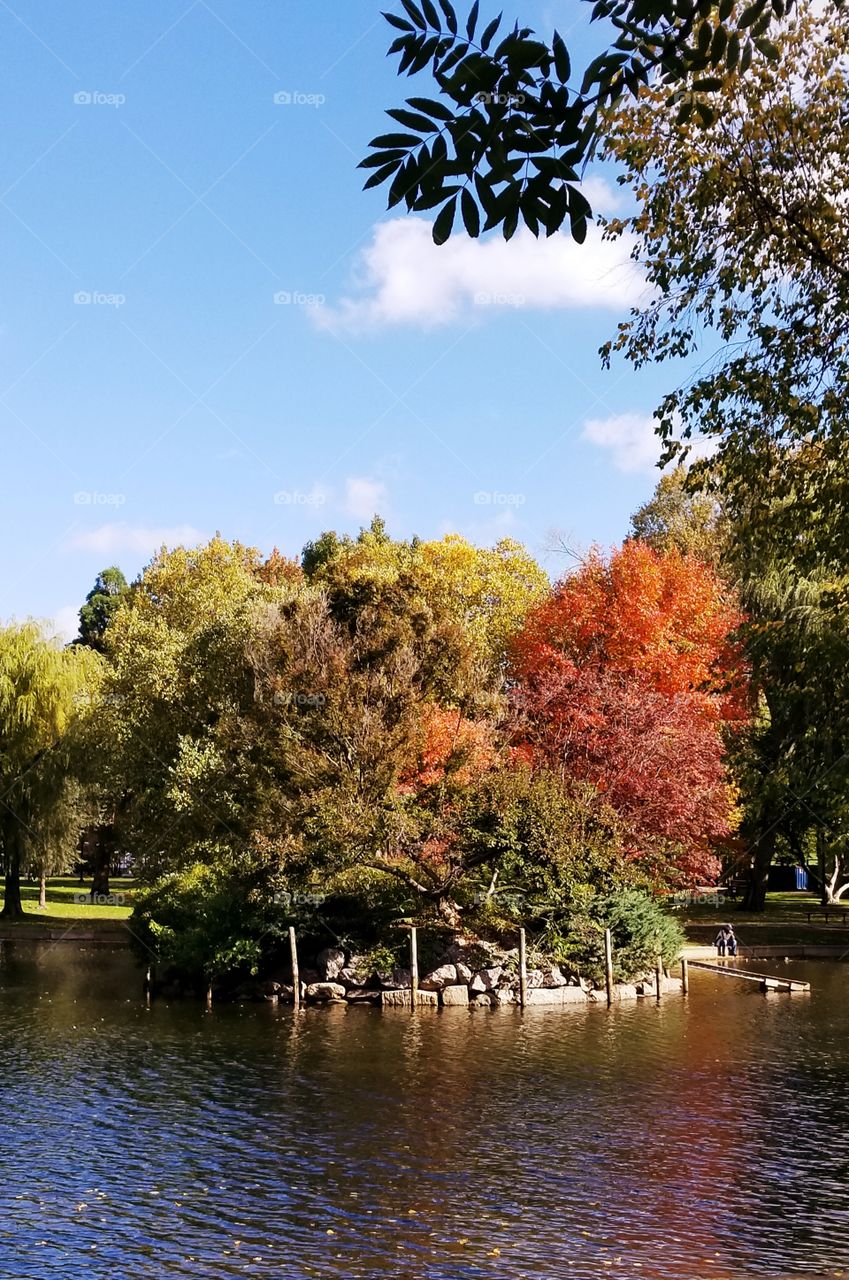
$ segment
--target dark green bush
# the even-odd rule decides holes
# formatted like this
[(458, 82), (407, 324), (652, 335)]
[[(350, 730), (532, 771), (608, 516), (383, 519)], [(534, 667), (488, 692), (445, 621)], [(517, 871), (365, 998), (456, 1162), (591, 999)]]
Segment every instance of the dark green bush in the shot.
[(618, 981), (629, 981), (653, 971), (658, 953), (667, 967), (677, 958), (684, 942), (684, 936), (677, 922), (665, 913), (659, 904), (648, 894), (638, 890), (622, 890), (594, 898), (543, 941), (559, 960), (596, 983), (602, 982), (604, 977), (604, 935), (606, 927), (611, 929), (614, 964), (614, 978)]

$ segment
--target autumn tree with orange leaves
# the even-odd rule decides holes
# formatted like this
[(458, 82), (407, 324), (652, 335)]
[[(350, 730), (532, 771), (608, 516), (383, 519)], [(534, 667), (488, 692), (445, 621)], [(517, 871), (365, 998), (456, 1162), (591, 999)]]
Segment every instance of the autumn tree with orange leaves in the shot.
[(535, 763), (559, 770), (562, 777), (592, 783), (623, 820), (629, 854), (666, 883), (693, 884), (718, 875), (717, 846), (732, 834), (735, 823), (734, 791), (726, 767), (726, 734), (745, 717), (745, 687), (733, 635), (742, 618), (737, 605), (712, 570), (693, 558), (674, 551), (662, 555), (639, 541), (630, 541), (606, 557), (594, 550), (577, 571), (560, 582), (549, 599), (530, 614), (511, 652), (512, 703), (516, 719), (517, 750)]

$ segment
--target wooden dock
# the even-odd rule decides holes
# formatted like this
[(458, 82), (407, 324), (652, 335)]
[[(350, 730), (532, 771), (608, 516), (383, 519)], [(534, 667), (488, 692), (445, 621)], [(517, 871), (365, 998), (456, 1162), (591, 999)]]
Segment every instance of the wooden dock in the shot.
[(774, 990), (790, 992), (809, 992), (811, 988), (809, 982), (723, 966), (715, 961), (711, 962), (696, 960), (689, 960), (689, 967), (708, 971), (722, 975), (759, 983), (761, 991)]

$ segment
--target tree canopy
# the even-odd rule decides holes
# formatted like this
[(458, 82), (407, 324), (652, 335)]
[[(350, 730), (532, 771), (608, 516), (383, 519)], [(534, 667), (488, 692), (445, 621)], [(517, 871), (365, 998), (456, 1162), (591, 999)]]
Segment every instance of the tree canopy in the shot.
[(594, 552), (530, 617), (513, 647), (513, 701), (519, 716), (518, 739), (531, 753), (565, 775), (592, 783), (621, 817), (633, 855), (647, 861), (660, 877), (691, 883), (716, 876), (716, 849), (735, 827), (735, 798), (726, 767), (723, 728), (744, 720), (743, 674), (732, 636), (742, 617), (724, 585), (706, 566), (675, 551), (663, 555), (634, 540), (606, 559)]
[[(116, 797), (115, 826), (148, 889), (139, 903), (136, 924), (148, 943), (179, 964), (199, 963), (209, 978), (232, 964), (252, 965), (290, 923), (319, 928), (308, 902), (322, 900), (321, 918), (362, 935), (377, 921), (405, 914), (455, 927), (504, 929), (521, 920), (563, 947), (570, 918), (618, 888), (657, 889), (708, 873), (711, 851), (730, 829), (730, 790), (720, 736), (726, 693), (716, 667), (733, 659), (726, 639), (735, 611), (710, 571), (685, 556), (630, 542), (608, 563), (598, 556), (555, 589), (521, 545), (507, 541), (482, 549), (454, 536), (432, 542), (393, 540), (378, 520), (354, 539), (328, 532), (305, 549), (302, 565), (217, 538), (201, 548), (160, 552), (121, 601), (107, 629), (103, 696), (93, 729), (103, 785)], [(556, 742), (554, 708), (574, 716), (582, 746), (565, 755)], [(634, 752), (648, 761), (641, 791), (627, 781)], [(567, 652), (579, 677), (568, 689), (562, 678)], [(204, 901), (206, 925), (183, 926)]]
[[(777, 59), (776, 36), (795, 0), (705, 3), (696, 0), (594, 0), (590, 21), (604, 23), (612, 43), (582, 71), (574, 72), (566, 42), (557, 31), (546, 41), (521, 22), (503, 24), (503, 15), (483, 19), (478, 0), (461, 16), (449, 0), (402, 0), (398, 10), (384, 15), (397, 34), (388, 52), (398, 56), (398, 75), (430, 74), (440, 97), (410, 97), (403, 106), (388, 109), (392, 130), (375, 137), (363, 166), (371, 170), (366, 187), (388, 184), (389, 208), (403, 202), (409, 211), (438, 210), (433, 226), (434, 241), (442, 244), (452, 233), (458, 212), (469, 236), (498, 226), (509, 240), (522, 220), (533, 234), (553, 234), (568, 220), (573, 238), (583, 242), (593, 212), (581, 184), (583, 168), (598, 146), (605, 110), (622, 103), (627, 111), (648, 85), (658, 86), (656, 105), (670, 123), (692, 121), (708, 131), (722, 109), (715, 92), (727, 83), (744, 83), (757, 68)], [(835, 13), (841, 0), (826, 0)]]
[(35, 622), (0, 627), (0, 833), (5, 873), (4, 916), (14, 918), (21, 917), (20, 877), (29, 862), (38, 864), (54, 837), (59, 820), (58, 807), (62, 804), (71, 775), (70, 760), (74, 729), (94, 708), (103, 668), (99, 656), (87, 648), (63, 648), (46, 636)]
[(117, 609), (123, 595), (129, 588), (123, 573), (116, 565), (102, 570), (98, 575), (94, 585), (87, 595), (79, 614), (79, 634), (77, 642), (101, 652), (105, 649), (105, 636), (107, 628)]

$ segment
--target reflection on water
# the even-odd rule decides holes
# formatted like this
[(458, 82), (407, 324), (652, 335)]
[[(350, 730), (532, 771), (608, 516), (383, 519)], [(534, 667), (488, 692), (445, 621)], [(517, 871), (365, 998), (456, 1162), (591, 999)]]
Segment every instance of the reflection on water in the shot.
[(692, 972), (690, 997), (607, 1010), (422, 1010), (416, 1014), (340, 1008), (274, 1012), (269, 1006), (221, 1007), (209, 1015), (190, 1003), (142, 1005), (139, 976), (125, 954), (6, 945), (0, 965), (0, 1271), (1, 1280), (116, 1280), (174, 1276), (458, 1280), (474, 1277), (679, 1280), (830, 1273), (849, 1264), (849, 1144), (844, 1115), (849, 1067), (848, 967), (823, 964), (788, 967), (814, 984), (811, 996), (763, 995), (752, 985)]

